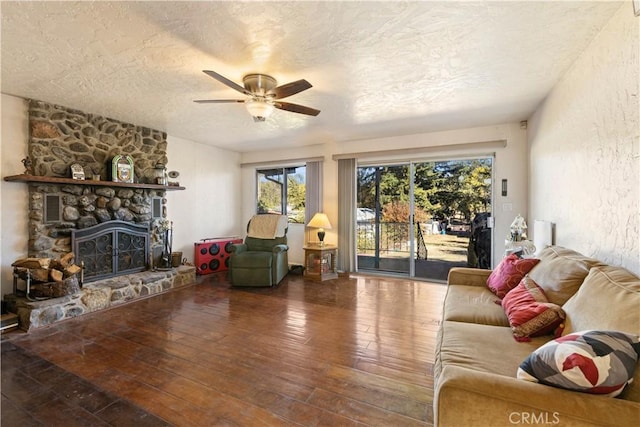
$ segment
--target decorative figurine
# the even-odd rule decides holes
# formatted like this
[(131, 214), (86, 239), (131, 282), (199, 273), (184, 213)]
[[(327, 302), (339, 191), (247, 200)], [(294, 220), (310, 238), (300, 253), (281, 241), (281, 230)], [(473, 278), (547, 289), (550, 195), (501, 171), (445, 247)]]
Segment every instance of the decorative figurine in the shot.
[(33, 171), (32, 166), (32, 162), (29, 156), (28, 156), (21, 160), (25, 168), (24, 174), (27, 175), (32, 175)]
[(523, 217), (519, 213), (510, 226), (510, 240), (516, 242), (522, 241), (527, 239), (526, 231), (528, 227)]

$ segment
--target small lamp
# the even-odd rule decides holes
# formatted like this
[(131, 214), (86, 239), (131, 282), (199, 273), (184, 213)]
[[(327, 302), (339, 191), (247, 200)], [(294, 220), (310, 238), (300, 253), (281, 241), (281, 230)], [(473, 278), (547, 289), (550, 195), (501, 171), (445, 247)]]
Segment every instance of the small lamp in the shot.
[(311, 220), (306, 226), (319, 229), (317, 233), (320, 244), (320, 246), (324, 246), (325, 229), (333, 229), (326, 214), (320, 212), (315, 214)]

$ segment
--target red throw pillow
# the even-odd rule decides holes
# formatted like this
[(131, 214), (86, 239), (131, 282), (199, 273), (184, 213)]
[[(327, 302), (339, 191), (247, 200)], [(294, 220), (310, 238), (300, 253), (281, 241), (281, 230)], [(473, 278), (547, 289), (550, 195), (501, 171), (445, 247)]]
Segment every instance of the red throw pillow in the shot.
[(525, 276), (522, 280), (513, 290), (508, 293), (502, 301), (502, 305), (508, 317), (514, 337), (518, 341), (530, 341), (529, 337), (542, 335), (552, 333), (561, 326), (565, 317), (565, 313), (560, 306), (549, 302), (541, 287), (536, 284), (529, 276)]
[(512, 289), (517, 286), (522, 279), (540, 260), (535, 258), (521, 259), (513, 254), (504, 258), (498, 266), (491, 273), (487, 280), (487, 285), (492, 292), (501, 299)]

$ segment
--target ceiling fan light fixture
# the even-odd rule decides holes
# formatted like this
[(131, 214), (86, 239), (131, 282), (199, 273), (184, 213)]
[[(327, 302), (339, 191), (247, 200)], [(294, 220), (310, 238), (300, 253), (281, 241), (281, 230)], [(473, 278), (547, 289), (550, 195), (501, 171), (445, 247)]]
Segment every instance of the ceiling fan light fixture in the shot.
[(270, 103), (263, 100), (255, 99), (250, 99), (244, 102), (247, 110), (251, 115), (254, 119), (254, 121), (265, 121), (272, 113), (275, 107)]
[(244, 103), (247, 110), (256, 122), (264, 122), (272, 113), (275, 108), (282, 110), (305, 115), (316, 116), (320, 113), (320, 110), (292, 103), (279, 101), (313, 87), (308, 81), (302, 79), (282, 85), (277, 86), (277, 81), (271, 76), (264, 74), (249, 74), (243, 77), (244, 87), (211, 70), (203, 70), (204, 73), (238, 92), (250, 97), (244, 100), (238, 99), (229, 99), (193, 100), (197, 103)]

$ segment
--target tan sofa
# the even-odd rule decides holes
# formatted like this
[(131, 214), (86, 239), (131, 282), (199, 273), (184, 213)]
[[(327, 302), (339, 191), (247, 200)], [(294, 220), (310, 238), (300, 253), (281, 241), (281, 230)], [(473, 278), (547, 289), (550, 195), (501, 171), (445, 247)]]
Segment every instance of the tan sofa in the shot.
[[(546, 342), (552, 340), (553, 336), (534, 337), (530, 342), (517, 342), (513, 337), (508, 320), (501, 306), (495, 303), (497, 298), (485, 285), (491, 271), (467, 268), (455, 268), (450, 271), (441, 327), (438, 336), (435, 367), (434, 424), (441, 427), (538, 425), (542, 424), (564, 426), (640, 426), (640, 366), (636, 369), (633, 383), (627, 386), (619, 397), (613, 398), (566, 390), (516, 379), (517, 366), (532, 352)], [(541, 260), (529, 273), (530, 277), (544, 289), (550, 301), (562, 306), (566, 313), (564, 334), (590, 329), (615, 330), (640, 335), (640, 279), (623, 268), (608, 266), (571, 250), (559, 247), (548, 247), (538, 256)]]

